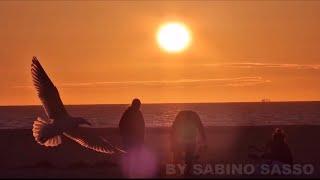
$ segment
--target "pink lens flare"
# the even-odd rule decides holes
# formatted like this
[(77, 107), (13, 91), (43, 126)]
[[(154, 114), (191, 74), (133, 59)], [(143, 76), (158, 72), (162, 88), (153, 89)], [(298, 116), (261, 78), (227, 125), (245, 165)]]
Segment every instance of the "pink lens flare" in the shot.
[(131, 178), (149, 178), (154, 177), (157, 173), (157, 162), (155, 154), (145, 147), (139, 147), (133, 148), (127, 151), (129, 152), (123, 156), (121, 162), (121, 166), (122, 172), (124, 177)]

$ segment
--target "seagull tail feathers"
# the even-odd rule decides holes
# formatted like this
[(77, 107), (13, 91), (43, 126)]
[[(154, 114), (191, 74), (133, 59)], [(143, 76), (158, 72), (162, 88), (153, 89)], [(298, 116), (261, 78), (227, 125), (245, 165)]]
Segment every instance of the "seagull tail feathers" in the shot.
[(35, 138), (36, 142), (44, 146), (49, 147), (54, 147), (60, 145), (62, 142), (61, 137), (60, 135), (56, 135), (56, 131), (52, 124), (49, 123), (42, 119), (43, 118), (38, 117), (33, 123), (33, 127), (32, 132), (33, 130), (33, 137)]

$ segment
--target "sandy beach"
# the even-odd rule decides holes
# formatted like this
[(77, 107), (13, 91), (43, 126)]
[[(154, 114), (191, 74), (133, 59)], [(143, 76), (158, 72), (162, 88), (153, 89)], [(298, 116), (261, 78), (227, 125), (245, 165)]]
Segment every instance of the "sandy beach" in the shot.
[[(0, 141), (1, 161), (0, 166), (1, 170), (0, 177), (18, 178), (19, 177), (29, 178), (34, 177), (50, 177), (61, 178), (65, 177), (80, 178), (94, 178), (125, 177), (121, 169), (121, 156), (111, 156), (91, 151), (82, 147), (65, 137), (61, 146), (54, 148), (46, 148), (37, 144), (34, 140), (30, 129), (4, 129), (0, 131)], [(206, 131), (208, 138), (208, 147), (207, 151), (203, 152), (199, 160), (200, 163), (248, 163), (255, 161), (248, 158), (248, 146), (253, 145), (263, 145), (270, 137), (272, 132), (275, 127), (271, 126), (259, 126), (257, 127), (243, 126), (232, 127), (225, 126), (221, 127), (207, 127)], [(288, 142), (292, 150), (295, 163), (312, 163), (316, 165), (313, 177), (319, 175), (319, 171), (320, 145), (315, 137), (319, 134), (320, 126), (281, 126), (288, 133)], [(145, 142), (147, 150), (151, 153), (155, 160), (156, 170), (155, 177), (167, 177), (164, 172), (165, 163), (170, 163), (170, 153), (169, 128), (147, 128)], [(121, 140), (117, 128), (104, 128), (94, 129), (88, 128), (87, 131), (98, 134), (105, 137), (112, 143), (121, 147)]]

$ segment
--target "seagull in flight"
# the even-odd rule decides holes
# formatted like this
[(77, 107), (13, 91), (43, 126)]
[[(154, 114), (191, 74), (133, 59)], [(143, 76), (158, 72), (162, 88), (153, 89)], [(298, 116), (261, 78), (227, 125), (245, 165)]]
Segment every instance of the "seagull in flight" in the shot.
[(65, 136), (70, 139), (85, 147), (98, 152), (107, 154), (120, 153), (124, 153), (124, 151), (114, 146), (101, 136), (97, 136), (92, 134), (89, 134), (82, 128), (78, 126), (83, 125), (87, 125), (91, 126), (91, 123), (87, 120), (83, 118), (79, 117), (74, 117), (70, 116), (64, 106), (59, 94), (58, 90), (48, 76), (45, 71), (36, 57), (33, 57), (32, 61), (31, 70), (33, 82), (38, 95), (42, 103), (44, 109), (49, 120), (45, 120), (39, 117), (33, 122), (33, 127), (32, 131), (36, 142), (44, 146), (49, 147), (54, 147), (60, 145), (62, 142), (61, 136)]

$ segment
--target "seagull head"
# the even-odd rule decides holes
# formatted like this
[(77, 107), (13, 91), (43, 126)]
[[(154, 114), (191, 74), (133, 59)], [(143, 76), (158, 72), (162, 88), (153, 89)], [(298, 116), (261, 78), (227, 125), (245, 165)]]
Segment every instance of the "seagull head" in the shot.
[(85, 119), (80, 117), (75, 117), (77, 118), (73, 118), (77, 121), (78, 125), (87, 125), (92, 126), (92, 125), (89, 121)]

